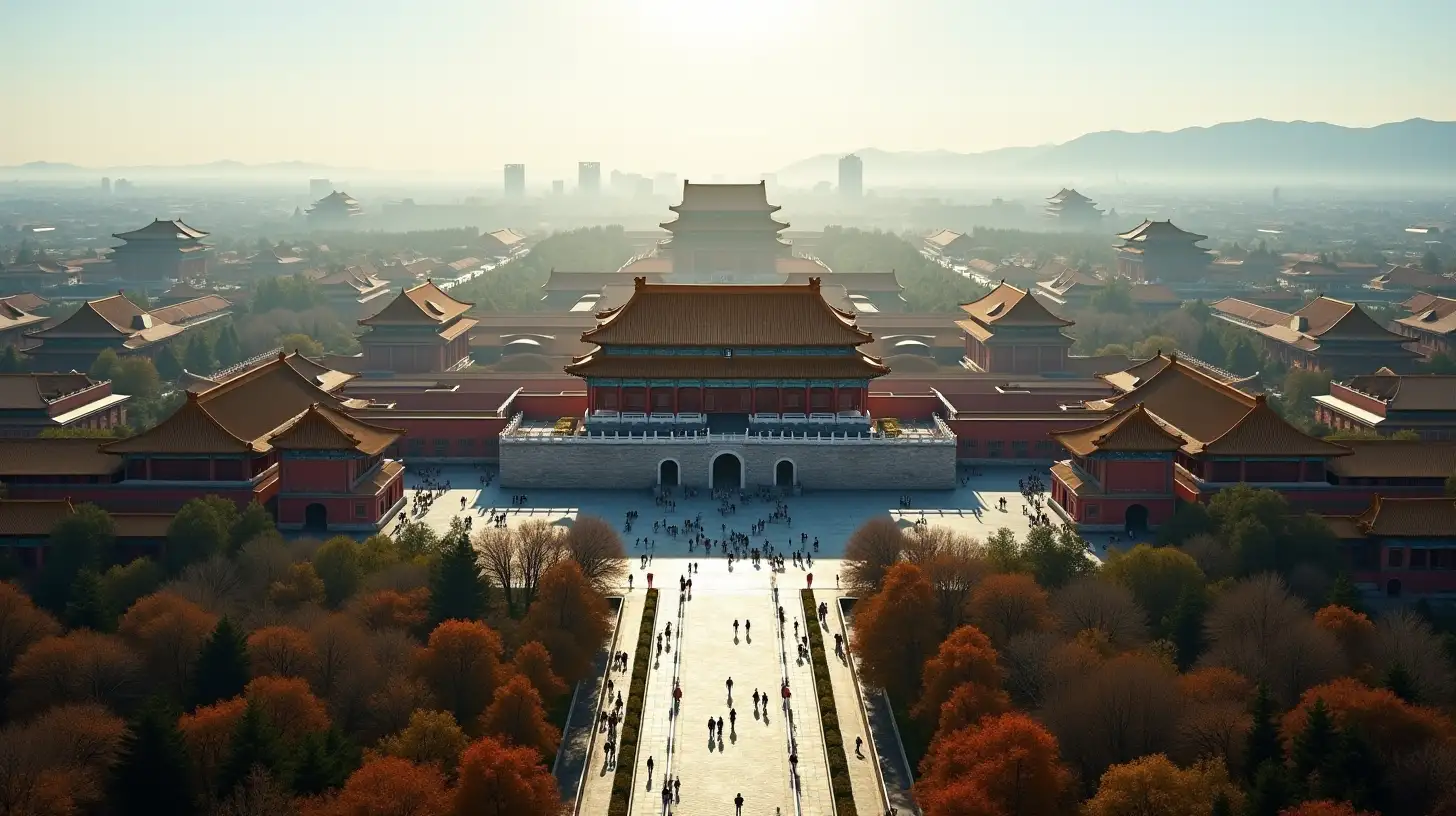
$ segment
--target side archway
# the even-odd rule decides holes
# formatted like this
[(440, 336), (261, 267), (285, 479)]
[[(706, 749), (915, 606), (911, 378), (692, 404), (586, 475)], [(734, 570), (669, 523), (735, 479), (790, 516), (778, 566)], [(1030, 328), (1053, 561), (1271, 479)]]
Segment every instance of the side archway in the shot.
[(774, 468), (774, 483), (776, 487), (785, 487), (790, 488), (797, 485), (797, 465), (793, 460), (785, 458), (777, 461)]
[(304, 508), (304, 529), (310, 531), (326, 531), (328, 526), (328, 516), (327, 507), (320, 503), (311, 503)]
[(658, 463), (657, 484), (661, 487), (675, 487), (680, 485), (680, 464), (674, 459), (664, 459)]

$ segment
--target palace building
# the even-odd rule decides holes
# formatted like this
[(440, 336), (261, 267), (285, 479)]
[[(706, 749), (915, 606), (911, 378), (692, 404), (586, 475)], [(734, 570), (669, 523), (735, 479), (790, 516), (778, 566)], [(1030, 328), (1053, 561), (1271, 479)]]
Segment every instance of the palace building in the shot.
[(597, 324), (581, 336), (594, 350), (566, 366), (566, 372), (586, 381), (587, 407), (582, 417), (564, 416), (548, 427), (514, 423), (501, 438), (501, 477), (503, 486), (674, 485), (725, 487), (812, 485), (822, 489), (954, 484), (955, 438), (941, 420), (882, 424), (868, 411), (870, 381), (888, 373), (888, 367), (859, 350), (874, 339), (856, 325), (854, 314), (829, 304), (816, 277), (804, 284), (752, 285), (653, 284), (639, 277), (627, 302), (598, 315)]
[(229, 314), (231, 309), (229, 301), (217, 295), (209, 295), (150, 310), (142, 309), (121, 293), (104, 298), (84, 302), (77, 311), (49, 327), (31, 332), (26, 336), (39, 344), (25, 352), (35, 360), (34, 368), (51, 371), (88, 370), (102, 351), (110, 349), (120, 356), (137, 355), (151, 356), (166, 343), (175, 341), (187, 332)]
[(1123, 242), (1114, 247), (1117, 254), (1117, 275), (1136, 282), (1175, 284), (1194, 282), (1208, 275), (1211, 259), (1210, 252), (1196, 245), (1208, 237), (1180, 229), (1169, 221), (1145, 221), (1138, 226), (1117, 236)]
[(369, 330), (359, 339), (363, 348), (362, 371), (385, 375), (452, 371), (470, 364), (468, 332), (477, 322), (465, 316), (472, 304), (454, 299), (430, 280), (407, 289), (372, 316), (357, 321)]
[(255, 500), (272, 511), (281, 529), (374, 531), (403, 505), (402, 465), (383, 456), (398, 440), (402, 432), (351, 417), (347, 412), (367, 407), (367, 402), (338, 397), (321, 388), (309, 373), (315, 364), (281, 353), (274, 359), (214, 386), (189, 392), (180, 408), (152, 429), (122, 440), (0, 440), (0, 479), (13, 499), (91, 501), (108, 510), (172, 514), (188, 500), (204, 495), (218, 495), (244, 507)]
[(363, 214), (362, 208), (358, 201), (345, 192), (335, 191), (317, 201), (307, 210), (308, 223), (311, 229), (340, 229), (349, 227), (351, 222)]
[(1062, 331), (1074, 323), (1056, 316), (1027, 291), (1003, 281), (986, 296), (960, 307), (968, 318), (956, 322), (965, 334), (965, 365), (975, 371), (991, 373), (1036, 374), (1065, 371), (1068, 352), (1074, 341)]
[(132, 397), (113, 393), (111, 381), (97, 381), (84, 374), (75, 371), (68, 373), (0, 373), (0, 437), (33, 437), (48, 429), (65, 428), (104, 430), (126, 425), (126, 403)]
[[(766, 184), (695, 184), (686, 180), (681, 203), (670, 207), (678, 218), (659, 225), (671, 234), (656, 246), (655, 257), (670, 259), (670, 272), (675, 282), (776, 283), (781, 278), (779, 260), (792, 258), (791, 246), (778, 235), (790, 225), (772, 217), (781, 207), (767, 203)], [(624, 271), (638, 272), (629, 265)]]
[(158, 219), (146, 226), (130, 232), (113, 235), (125, 243), (111, 251), (110, 264), (116, 273), (116, 277), (132, 285), (164, 286), (168, 281), (206, 278), (211, 247), (202, 242), (208, 233), (191, 227), (179, 219), (165, 221)]
[(1043, 213), (1058, 226), (1067, 229), (1081, 230), (1093, 228), (1101, 224), (1103, 213), (1097, 208), (1092, 200), (1073, 189), (1064, 188), (1048, 199)]
[(1268, 352), (1288, 366), (1322, 370), (1337, 376), (1349, 376), (1367, 372), (1379, 367), (1408, 368), (1419, 354), (1405, 347), (1412, 339), (1380, 326), (1356, 303), (1320, 296), (1292, 314), (1229, 297), (1212, 304), (1211, 309), (1216, 316), (1255, 335)]
[(1430, 495), (1431, 485), (1406, 483), (1411, 469), (1380, 469), (1364, 461), (1342, 466), (1341, 460), (1356, 452), (1350, 444), (1330, 442), (1305, 434), (1278, 415), (1263, 396), (1252, 394), (1169, 355), (1159, 371), (1131, 383), (1131, 389), (1116, 397), (1086, 403), (1086, 408), (1103, 418), (1084, 427), (1050, 434), (1071, 456), (1052, 467), (1052, 501), (1060, 515), (1084, 528), (1141, 531), (1169, 521), (1178, 502), (1206, 502), (1216, 491), (1241, 483), (1276, 489), (1299, 508), (1332, 513), (1366, 499), (1375, 490), (1417, 489), (1417, 495)]
[(1316, 420), (1333, 429), (1371, 431), (1386, 435), (1412, 430), (1426, 440), (1456, 440), (1456, 375), (1430, 374), (1399, 374), (1386, 367), (1373, 373), (1354, 376), (1344, 381), (1331, 381), (1329, 394), (1314, 396)]

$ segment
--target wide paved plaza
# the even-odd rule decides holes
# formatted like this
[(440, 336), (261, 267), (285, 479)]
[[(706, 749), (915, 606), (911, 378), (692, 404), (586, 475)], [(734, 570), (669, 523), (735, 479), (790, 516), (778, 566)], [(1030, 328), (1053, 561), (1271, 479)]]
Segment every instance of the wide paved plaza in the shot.
[[(477, 528), (494, 512), (506, 512), (511, 527), (532, 519), (565, 524), (583, 513), (605, 518), (621, 531), (632, 567), (632, 589), (621, 588), (626, 599), (615, 649), (630, 652), (643, 615), (642, 597), (650, 573), (661, 592), (654, 628), (664, 647), (648, 664), (608, 675), (624, 690), (632, 673), (648, 671), (634, 786), (632, 814), (734, 814), (733, 797), (743, 794), (745, 816), (827, 816), (833, 812), (822, 728), (811, 662), (800, 661), (796, 641), (810, 625), (821, 626), (856, 802), (861, 814), (886, 812), (879, 759), (896, 755), (899, 749), (890, 735), (871, 734), (849, 664), (833, 657), (834, 633), (848, 634), (833, 592), (846, 540), (864, 521), (877, 516), (942, 525), (983, 540), (1003, 526), (1023, 537), (1030, 529), (1017, 484), (1030, 470), (985, 467), (954, 491), (886, 492), (824, 492), (786, 498), (788, 517), (749, 537), (755, 547), (770, 541), (783, 554), (807, 548), (813, 561), (796, 566), (790, 556), (781, 572), (696, 548), (689, 553), (689, 533), (669, 534), (666, 527), (700, 519), (706, 536), (716, 539), (770, 517), (774, 500), (753, 496), (736, 500), (736, 510), (722, 514), (722, 503), (705, 492), (659, 504), (648, 491), (533, 491), (523, 496), (480, 482), (486, 472), (462, 467), (429, 472), (430, 481), (451, 485), (420, 518), (442, 532), (454, 517), (474, 515)], [(586, 754), (581, 813), (605, 814), (613, 775), (601, 746), (606, 735), (598, 730), (593, 739), (578, 739), (574, 749)], [(804, 619), (799, 594), (813, 573), (817, 600), (830, 604), (827, 623)], [(680, 782), (669, 804), (661, 798), (664, 778)], [(890, 790), (890, 803), (909, 813), (904, 792)], [(724, 720), (723, 738), (708, 732), (708, 720)], [(692, 576), (692, 594), (679, 593), (679, 580)], [(640, 514), (630, 530), (623, 529), (629, 510)], [(865, 739), (864, 756), (854, 755), (855, 738)], [(599, 695), (602, 678), (580, 692)], [(420, 474), (409, 474), (410, 493), (420, 485)], [(682, 688), (681, 703), (673, 711), (673, 688)], [(787, 678), (791, 696), (785, 704), (780, 689)], [(790, 757), (797, 757), (797, 785), (791, 772)], [(820, 540), (817, 554), (802, 541)], [(755, 707), (755, 690), (767, 701)], [(1004, 497), (1008, 510), (997, 509)]]

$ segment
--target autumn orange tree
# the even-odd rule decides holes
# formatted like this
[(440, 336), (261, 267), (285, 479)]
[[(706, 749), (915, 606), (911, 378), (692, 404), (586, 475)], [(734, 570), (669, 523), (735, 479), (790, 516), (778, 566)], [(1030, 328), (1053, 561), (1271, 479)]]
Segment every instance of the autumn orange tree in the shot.
[(398, 629), (412, 631), (424, 624), (428, 613), (429, 593), (428, 589), (421, 587), (406, 591), (380, 590), (363, 596), (356, 601), (355, 606), (358, 616), (372, 629)]
[(32, 715), (52, 706), (68, 703), (99, 703), (123, 714), (146, 693), (141, 662), (129, 646), (117, 636), (101, 634), (86, 630), (78, 630), (64, 635), (47, 637), (37, 642), (19, 657), (11, 673), (12, 693), (9, 701), (12, 711)]
[(923, 690), (919, 700), (911, 710), (912, 715), (926, 723), (932, 730), (936, 726), (943, 706), (960, 686), (968, 684), (999, 691), (1004, 674), (998, 664), (998, 656), (989, 639), (976, 627), (967, 625), (958, 628), (940, 645), (936, 654), (924, 663)]
[(247, 639), (247, 651), (252, 663), (252, 674), (256, 677), (266, 676), (289, 677), (308, 677), (314, 670), (318, 660), (317, 652), (307, 633), (294, 626), (269, 626), (254, 631)]
[(535, 597), (522, 624), (524, 636), (542, 643), (550, 655), (553, 668), (567, 684), (573, 684), (586, 677), (609, 629), (607, 604), (586, 578), (574, 560), (561, 560), (547, 568), (541, 577)]
[(1436, 710), (1409, 704), (1388, 690), (1371, 688), (1352, 678), (1340, 678), (1328, 683), (1311, 688), (1302, 695), (1298, 705), (1284, 715), (1281, 724), (1281, 733), (1286, 743), (1292, 745), (1297, 736), (1303, 732), (1315, 704), (1321, 701), (1337, 727), (1354, 727), (1382, 757), (1389, 758), (1411, 753), (1437, 740), (1448, 740), (1453, 734), (1452, 722)]
[(1048, 595), (1031, 576), (1023, 573), (989, 575), (971, 594), (969, 608), (971, 620), (996, 644), (1004, 644), (1017, 635), (1025, 632), (1042, 630), (1051, 623)]
[(416, 655), (416, 671), (442, 705), (453, 714), (459, 723), (473, 723), (493, 697), (501, 676), (502, 641), (493, 629), (477, 621), (447, 620), (439, 625), (430, 635), (426, 646)]
[(221, 768), (228, 755), (233, 737), (246, 705), (246, 700), (240, 696), (209, 705), (199, 707), (192, 712), (182, 715), (177, 725), (187, 746), (195, 771), (199, 790), (213, 790)]
[(244, 697), (259, 706), (271, 727), (275, 728), (284, 740), (295, 743), (309, 734), (325, 731), (331, 726), (328, 714), (322, 702), (314, 695), (307, 682), (300, 678), (264, 676), (255, 678), (248, 683)]
[(1180, 768), (1162, 754), (1152, 754), (1121, 765), (1110, 766), (1102, 776), (1095, 796), (1084, 804), (1084, 816), (1211, 816), (1219, 806), (1227, 813), (1236, 811), (1242, 802), (1242, 792), (1230, 779), (1226, 768), (1218, 761), (1205, 761), (1188, 768)]
[(119, 634), (142, 658), (149, 684), (178, 700), (184, 699), (189, 689), (192, 670), (202, 647), (216, 626), (218, 618), (194, 603), (170, 592), (159, 592), (141, 597), (122, 617), (118, 627)]
[(920, 689), (922, 666), (937, 647), (939, 626), (935, 610), (934, 590), (921, 570), (912, 564), (898, 563), (885, 572), (883, 590), (856, 604), (852, 648), (858, 657), (862, 676), (869, 683), (885, 690), (896, 705), (905, 706), (915, 699)]
[(50, 614), (38, 608), (24, 590), (12, 582), (0, 582), (0, 703), (9, 693), (11, 672), (20, 656), (36, 642), (60, 632), (60, 626)]
[(553, 672), (550, 655), (542, 643), (533, 640), (525, 643), (515, 651), (511, 663), (511, 671), (526, 678), (540, 695), (543, 701), (549, 702), (566, 693), (567, 685)]
[(556, 730), (547, 720), (540, 696), (525, 677), (517, 675), (502, 685), (481, 719), (481, 733), (499, 737), (516, 745), (537, 749), (544, 758), (554, 755), (559, 741)]
[(921, 764), (921, 778), (915, 782), (915, 796), (927, 816), (991, 815), (1015, 813), (1021, 816), (1051, 816), (1068, 813), (1075, 807), (1071, 800), (1071, 776), (1061, 764), (1056, 740), (1036, 721), (1022, 713), (1008, 713), (984, 719), (981, 724), (937, 737)]
[(1348, 668), (1363, 675), (1368, 669), (1376, 639), (1376, 628), (1367, 615), (1344, 606), (1331, 604), (1319, 609), (1314, 616), (1314, 625), (1333, 635), (1342, 647)]
[(950, 733), (977, 724), (986, 717), (1004, 713), (1011, 709), (1010, 699), (1002, 689), (968, 681), (956, 687), (949, 698), (940, 707), (937, 727), (941, 733)]
[(467, 748), (460, 761), (454, 804), (456, 814), (495, 813), (517, 816), (555, 816), (562, 806), (555, 781), (541, 761), (539, 752), (531, 748), (512, 745), (492, 737), (482, 737)]
[(337, 794), (304, 802), (299, 816), (447, 816), (452, 813), (451, 798), (443, 773), (433, 765), (416, 763), (393, 756), (379, 756), (370, 759), (351, 775)]

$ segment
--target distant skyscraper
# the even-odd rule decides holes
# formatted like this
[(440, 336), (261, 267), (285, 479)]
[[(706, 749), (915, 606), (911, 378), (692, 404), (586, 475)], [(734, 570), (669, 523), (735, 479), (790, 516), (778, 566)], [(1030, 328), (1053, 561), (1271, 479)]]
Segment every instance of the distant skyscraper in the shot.
[(853, 198), (863, 197), (863, 162), (857, 155), (851, 154), (840, 159), (838, 164), (839, 192), (842, 197)]
[(102, 177), (100, 184), (101, 190), (103, 195), (110, 195), (112, 191), (111, 179), (108, 177)]
[(505, 164), (504, 169), (504, 188), (505, 196), (509, 198), (520, 198), (524, 196), (525, 186), (525, 164)]
[(553, 196), (560, 196), (564, 194), (564, 180), (553, 180), (551, 186)]
[(601, 170), (599, 162), (579, 162), (578, 169), (578, 190), (580, 194), (594, 196), (599, 195), (601, 186)]
[(315, 178), (309, 181), (310, 198), (315, 201), (326, 197), (335, 191), (332, 183), (329, 179)]
[(129, 180), (122, 178), (115, 181), (113, 189), (115, 193), (119, 195), (130, 193), (134, 187)]

